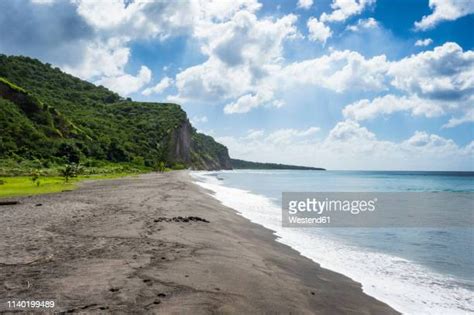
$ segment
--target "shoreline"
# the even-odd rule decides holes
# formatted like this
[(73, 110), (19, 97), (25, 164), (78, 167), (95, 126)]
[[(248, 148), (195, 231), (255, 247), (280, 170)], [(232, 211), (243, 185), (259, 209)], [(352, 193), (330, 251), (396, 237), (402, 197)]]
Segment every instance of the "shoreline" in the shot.
[(0, 268), (5, 276), (4, 285), (0, 290), (1, 302), (0, 311), (7, 311), (5, 299), (55, 299), (57, 306), (54, 311), (88, 312), (113, 311), (168, 313), (172, 312), (217, 313), (317, 313), (321, 314), (350, 313), (398, 314), (395, 310), (363, 292), (360, 284), (343, 275), (322, 268), (290, 247), (278, 242), (273, 232), (248, 220), (210, 196), (208, 191), (195, 184), (188, 173), (183, 171), (160, 174), (145, 174), (138, 177), (84, 183), (76, 190), (66, 193), (43, 195), (20, 198), (21, 205), (1, 206), (0, 239)]

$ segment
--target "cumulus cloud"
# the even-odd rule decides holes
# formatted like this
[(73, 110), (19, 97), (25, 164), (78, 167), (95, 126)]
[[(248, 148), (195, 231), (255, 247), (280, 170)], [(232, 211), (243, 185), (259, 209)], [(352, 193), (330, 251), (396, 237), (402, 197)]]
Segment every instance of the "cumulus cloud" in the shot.
[(310, 59), (290, 64), (279, 71), (278, 76), (283, 85), (293, 85), (297, 84), (312, 85), (329, 89), (339, 93), (348, 90), (381, 91), (386, 89), (386, 74), (389, 64), (385, 56), (383, 55), (367, 59), (362, 55), (356, 52), (346, 50), (344, 51), (334, 51), (328, 55), (324, 55), (318, 58)]
[(142, 92), (143, 95), (148, 96), (152, 94), (159, 94), (161, 93), (171, 86), (174, 82), (174, 80), (167, 76), (163, 78), (159, 83), (152, 87), (144, 89)]
[[(74, 66), (65, 66), (66, 70), (83, 78), (90, 79), (100, 76), (105, 76), (99, 81), (104, 82), (111, 82), (118, 78), (132, 78), (124, 73), (124, 66), (128, 63), (129, 53), (128, 46), (131, 40), (156, 38), (160, 40), (164, 40), (171, 36), (179, 34), (200, 34), (200, 29), (205, 29), (208, 21), (219, 20), (232, 15), (242, 9), (255, 10), (261, 6), (255, 0), (245, 0), (224, 2), (189, 0), (185, 3), (173, 1), (168, 2), (133, 1), (127, 3), (121, 0), (102, 1), (86, 0), (78, 0), (74, 2), (77, 7), (77, 12), (98, 35), (96, 40), (86, 45), (85, 53), (81, 63)], [(166, 81), (156, 88), (160, 88), (172, 82)], [(149, 89), (144, 93), (153, 93), (153, 89)], [(116, 87), (121, 85), (115, 84), (109, 84)], [(112, 74), (113, 78), (109, 78)]]
[(474, 91), (474, 51), (465, 51), (456, 43), (449, 42), (435, 48), (434, 50), (422, 52), (391, 63), (387, 74), (392, 78), (391, 84), (398, 89), (412, 94), (416, 94), (421, 97), (445, 100), (462, 100), (471, 96)]
[(246, 10), (253, 12), (262, 6), (257, 0), (218, 1), (206, 0), (160, 1), (139, 0), (135, 1), (112, 0), (106, 1), (84, 0), (75, 0), (78, 14), (97, 30), (111, 36), (120, 36), (128, 38), (152, 38), (165, 39), (171, 36), (185, 33), (190, 34), (198, 32), (197, 28), (205, 29), (206, 25), (215, 21), (221, 21), (227, 19), (239, 11)]
[(89, 42), (85, 47), (85, 51), (81, 61), (73, 66), (67, 65), (63, 66), (63, 70), (83, 79), (92, 81), (97, 84), (100, 84), (124, 96), (137, 92), (147, 85), (151, 80), (152, 72), (148, 67), (142, 65), (137, 75), (126, 73), (125, 67), (128, 63), (130, 55), (130, 50), (124, 41), (119, 38), (113, 37), (106, 41), (100, 40)]
[[(332, 152), (350, 152), (356, 157), (360, 158), (360, 155), (367, 154), (373, 154), (377, 156), (381, 159), (396, 160), (398, 164), (403, 161), (408, 165), (413, 164), (417, 164), (422, 165), (423, 162), (430, 162), (430, 158), (438, 161), (449, 164), (449, 158), (462, 159), (470, 159), (463, 147), (459, 147), (453, 140), (445, 138), (435, 134), (429, 134), (423, 131), (416, 131), (412, 136), (405, 140), (398, 143), (384, 140), (379, 140), (375, 134), (356, 122), (350, 120), (346, 120), (338, 123), (329, 133), (328, 137), (324, 140), (323, 147)], [(387, 166), (391, 169), (394, 167)]]
[(325, 167), (332, 169), (341, 167), (340, 161), (344, 160), (344, 169), (376, 169), (395, 170), (404, 169), (459, 170), (465, 165), (471, 165), (474, 142), (462, 147), (458, 146), (454, 141), (440, 136), (417, 130), (411, 137), (400, 142), (381, 140), (371, 131), (352, 120), (346, 120), (337, 123), (323, 139), (317, 139), (313, 136), (301, 137), (294, 134), (302, 134), (305, 130), (275, 130), (267, 136), (261, 131), (253, 138), (228, 136), (216, 138), (219, 142), (226, 144), (232, 157), (260, 161), (286, 163)]
[(317, 20), (319, 19), (312, 17), (308, 19), (307, 24), (308, 29), (309, 33), (309, 39), (312, 41), (319, 41), (325, 44), (328, 38), (332, 36), (332, 33), (331, 29), (322, 22), (321, 22)]
[(112, 38), (107, 41), (92, 41), (85, 45), (84, 53), (81, 61), (73, 66), (66, 65), (62, 68), (67, 72), (86, 80), (93, 80), (103, 76), (107, 77), (114, 76), (118, 76), (124, 74), (124, 68), (128, 61), (130, 54), (130, 49), (124, 45), (124, 42), (117, 38)]
[(454, 152), (458, 151), (460, 153), (462, 152), (455, 142), (453, 140), (444, 138), (440, 136), (433, 134), (429, 134), (425, 132), (416, 131), (414, 135), (408, 139), (401, 143), (401, 147), (408, 151), (416, 151), (421, 149), (429, 152), (435, 154), (442, 154), (449, 155), (449, 152)]
[(208, 59), (203, 63), (186, 69), (176, 75), (176, 86), (178, 90), (177, 99), (189, 99), (213, 102), (236, 98), (241, 99), (227, 105), (227, 112), (244, 112), (268, 100), (268, 95), (272, 93), (269, 87), (262, 87), (260, 83), (262, 78), (266, 78), (273, 69), (278, 66), (282, 59), (283, 42), (296, 37), (298, 33), (295, 24), (297, 17), (291, 14), (277, 19), (257, 19), (256, 14), (245, 9), (237, 12), (227, 20), (219, 22), (207, 23), (205, 28), (198, 28), (195, 34), (200, 41), (202, 52), (208, 55)]
[(471, 0), (429, 0), (429, 6), (433, 11), (431, 14), (422, 18), (421, 21), (415, 22), (415, 29), (420, 30), (427, 30), (435, 27), (439, 23), (443, 21), (452, 21), (464, 16), (474, 13), (474, 2)]
[(442, 106), (449, 106), (450, 104), (441, 103), (430, 100), (425, 100), (415, 96), (406, 97), (406, 96), (384, 95), (386, 96), (374, 98), (373, 100), (363, 99), (346, 106), (343, 110), (344, 117), (358, 121), (374, 119), (380, 115), (385, 115), (392, 114), (396, 112), (407, 111), (411, 112), (415, 116), (423, 115), (426, 117), (434, 117), (443, 115), (445, 112)]
[(415, 42), (415, 46), (418, 46), (423, 47), (431, 45), (433, 42), (434, 41), (430, 38), (425, 38), (427, 39), (420, 39)]
[(467, 111), (463, 116), (449, 119), (449, 121), (441, 127), (446, 128), (452, 128), (461, 125), (461, 124), (470, 123), (474, 122), (474, 109), (472, 108), (471, 108), (467, 110)]
[[(257, 73), (247, 64), (254, 64), (247, 61), (240, 65), (235, 66), (227, 64), (216, 56), (212, 56), (204, 63), (187, 69), (177, 75), (177, 84), (180, 95), (214, 102), (218, 100), (235, 98), (225, 106), (225, 113), (244, 113), (263, 105), (276, 106), (279, 102), (279, 93), (304, 86), (323, 88), (339, 93), (350, 91), (382, 92), (395, 89), (407, 95), (397, 99), (386, 97), (375, 101), (376, 107), (367, 100), (357, 106), (364, 110), (377, 108), (376, 113), (385, 113), (408, 110), (414, 115), (430, 115), (452, 112), (468, 105), (469, 99), (474, 91), (474, 51), (465, 51), (457, 44), (448, 42), (429, 51), (424, 51), (399, 60), (390, 61), (383, 55), (367, 58), (357, 52), (347, 50), (341, 51), (334, 51), (316, 58), (291, 63), (284, 65), (275, 59), (275, 63), (259, 65)], [(390, 105), (397, 101), (401, 102), (396, 106)]]
[(422, 115), (426, 117), (435, 117), (447, 114), (465, 113), (461, 118), (453, 118), (444, 126), (453, 127), (465, 122), (469, 122), (471, 117), (467, 111), (471, 108), (474, 101), (474, 54), (471, 50), (464, 52), (460, 46), (454, 43), (447, 43), (430, 51), (426, 51), (397, 61), (387, 62), (386, 76), (392, 87), (408, 94), (403, 96), (387, 95), (370, 100), (363, 99), (346, 106), (343, 111), (344, 116), (356, 120), (363, 120), (372, 119), (380, 115), (386, 115), (405, 110), (413, 115)]
[(380, 25), (379, 24), (374, 18), (370, 17), (371, 18), (363, 19), (359, 19), (356, 24), (347, 26), (346, 29), (351, 31), (355, 32), (366, 29), (371, 29), (376, 28)]
[(298, 8), (307, 9), (311, 8), (311, 7), (313, 4), (313, 0), (298, 0), (297, 6)]
[(226, 114), (243, 113), (249, 112), (250, 110), (263, 104), (273, 99), (273, 91), (263, 89), (254, 94), (247, 94), (240, 97), (234, 102), (228, 104), (224, 107), (224, 111)]
[(366, 7), (375, 3), (375, 0), (333, 0), (331, 7), (334, 10), (330, 13), (323, 13), (319, 19), (323, 22), (340, 22), (344, 21), (350, 17), (354, 15), (360, 14)]
[(104, 77), (94, 83), (102, 85), (122, 95), (128, 95), (132, 93), (137, 92), (150, 82), (152, 75), (151, 70), (145, 66), (142, 66), (136, 76), (124, 73), (116, 76), (112, 76)]

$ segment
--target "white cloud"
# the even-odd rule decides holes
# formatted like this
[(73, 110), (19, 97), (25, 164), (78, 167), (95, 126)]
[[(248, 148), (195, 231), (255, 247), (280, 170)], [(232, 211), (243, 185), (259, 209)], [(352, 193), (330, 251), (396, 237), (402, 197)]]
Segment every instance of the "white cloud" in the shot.
[(228, 104), (224, 107), (224, 111), (226, 114), (243, 113), (249, 112), (252, 109), (261, 105), (261, 104), (269, 102), (273, 97), (273, 91), (269, 90), (262, 89), (255, 94), (247, 94), (240, 97), (234, 102)]
[(344, 117), (359, 120), (372, 119), (380, 115), (386, 115), (405, 110), (413, 115), (422, 115), (426, 117), (434, 117), (449, 114), (456, 116), (463, 112), (463, 116), (451, 119), (444, 127), (453, 127), (463, 123), (471, 121), (472, 115), (469, 110), (474, 102), (474, 52), (470, 51), (465, 52), (456, 43), (447, 43), (442, 46), (437, 47), (433, 50), (424, 52), (404, 58), (398, 61), (388, 62), (388, 69), (385, 75), (392, 86), (409, 95), (403, 96), (387, 95), (370, 100), (363, 99), (346, 106), (343, 111)]
[(460, 46), (455, 43), (448, 42), (441, 46), (436, 47), (431, 51), (425, 51), (418, 54), (407, 57), (395, 62), (390, 63), (388, 74), (392, 79), (391, 84), (398, 89), (412, 94), (416, 94), (420, 97), (445, 100), (462, 100), (471, 96), (474, 91), (474, 51), (464, 51)]
[(427, 39), (420, 39), (415, 42), (415, 46), (419, 46), (423, 47), (431, 45), (433, 42), (434, 41), (430, 38), (425, 38)]
[(128, 74), (123, 74), (115, 76), (104, 77), (94, 83), (102, 85), (122, 95), (128, 95), (138, 91), (144, 86), (150, 82), (152, 75), (151, 70), (145, 66), (142, 66), (136, 76)]
[(450, 152), (460, 151), (458, 147), (453, 140), (444, 138), (434, 134), (429, 134), (425, 132), (416, 131), (414, 135), (408, 139), (401, 143), (401, 147), (408, 151), (417, 151), (421, 150), (433, 154), (439, 154), (450, 155)]
[(345, 118), (351, 119), (359, 121), (372, 119), (381, 115), (388, 114), (392, 114), (396, 112), (407, 111), (416, 116), (423, 115), (426, 117), (434, 117), (443, 115), (445, 112), (442, 105), (448, 106), (448, 104), (436, 102), (431, 100), (427, 100), (421, 99), (415, 96), (405, 97), (407, 96), (384, 95), (386, 96), (374, 98), (373, 100), (363, 99), (346, 106), (343, 110), (343, 114)]
[[(454, 43), (447, 43), (428, 51), (424, 51), (400, 60), (390, 61), (383, 55), (367, 58), (357, 52), (347, 50), (343, 51), (334, 51), (324, 56), (283, 65), (277, 61), (272, 64), (260, 65), (258, 75), (247, 65), (229, 66), (213, 55), (203, 64), (186, 69), (177, 76), (177, 84), (180, 95), (191, 98), (212, 101), (236, 98), (225, 105), (225, 113), (244, 113), (263, 105), (276, 106), (279, 102), (279, 93), (304, 86), (323, 88), (340, 93), (348, 91), (373, 91), (378, 92), (394, 89), (407, 94), (402, 98), (396, 112), (407, 106), (413, 115), (426, 114), (436, 108), (442, 108), (446, 113), (461, 110), (463, 106), (467, 106), (474, 89), (474, 52), (462, 50), (460, 46)], [(387, 98), (378, 102), (377, 113), (385, 113), (381, 104), (391, 100)], [(373, 108), (373, 106), (367, 106), (363, 109)], [(395, 109), (394, 105), (390, 105), (391, 110)], [(441, 111), (432, 111), (438, 115)]]
[(132, 4), (126, 8), (123, 1), (119, 0), (104, 1), (82, 0), (76, 1), (78, 14), (85, 18), (88, 23), (93, 26), (100, 29), (102, 28), (106, 28), (110, 29), (124, 22), (138, 10), (137, 4)]
[(359, 31), (363, 29), (371, 29), (376, 28), (380, 25), (379, 24), (374, 18), (370, 17), (371, 18), (363, 19), (359, 19), (357, 23), (354, 25), (347, 26), (346, 29), (351, 31), (355, 32)]
[[(434, 117), (449, 114), (465, 113), (474, 104), (474, 52), (470, 51), (465, 52), (456, 43), (447, 43), (442, 46), (437, 47), (433, 50), (424, 52), (404, 58), (398, 61), (387, 62), (387, 71), (382, 75), (390, 81), (390, 85), (402, 92), (409, 94), (402, 96), (387, 95), (370, 100), (363, 99), (345, 107), (343, 111), (345, 117), (357, 120), (372, 119), (380, 115), (385, 115), (406, 110), (413, 115), (422, 115), (426, 117)], [(459, 118), (452, 118), (446, 127), (450, 127), (468, 121), (470, 116), (463, 116)]]
[(283, 129), (275, 131), (265, 137), (262, 132), (253, 138), (225, 136), (216, 139), (227, 146), (232, 157), (250, 160), (325, 167), (331, 169), (362, 169), (407, 170), (412, 169), (421, 170), (425, 169), (438, 170), (454, 170), (465, 169), (465, 165), (472, 165), (472, 155), (474, 151), (474, 141), (464, 147), (460, 147), (453, 141), (434, 134), (418, 131), (406, 140), (399, 142), (381, 140), (372, 132), (352, 120), (338, 122), (325, 138), (319, 140), (310, 136), (300, 137), (294, 134), (303, 134), (304, 130)]
[(193, 116), (191, 120), (192, 123), (195, 124), (202, 124), (208, 122), (208, 120), (207, 116)]
[(287, 145), (291, 144), (295, 141), (301, 141), (301, 139), (312, 136), (321, 129), (318, 127), (311, 127), (305, 130), (289, 129), (282, 129), (275, 131), (271, 133), (266, 137), (266, 141), (276, 145)]
[(452, 21), (464, 16), (474, 13), (474, 1), (470, 0), (429, 0), (429, 6), (433, 11), (433, 13), (427, 16), (423, 16), (422, 20), (415, 23), (415, 29), (420, 30), (426, 30), (430, 29), (434, 27), (439, 23), (443, 21)]
[(212, 57), (202, 64), (190, 67), (177, 74), (175, 82), (179, 93), (175, 98), (181, 100), (189, 100), (209, 102), (219, 101), (239, 96), (249, 90), (252, 80), (252, 76), (248, 68), (242, 67), (228, 67), (215, 57)]
[[(328, 136), (324, 141), (323, 146), (326, 150), (333, 152), (342, 154), (347, 153), (358, 159), (363, 159), (364, 154), (376, 155), (378, 162), (383, 164), (382, 160), (386, 160), (389, 164), (393, 162), (409, 165), (420, 165), (420, 169), (425, 169), (423, 163), (434, 165), (441, 162), (449, 164), (451, 158), (458, 159), (469, 159), (462, 147), (457, 146), (454, 141), (434, 134), (429, 134), (425, 132), (417, 131), (409, 138), (403, 141), (398, 143), (390, 141), (379, 140), (376, 135), (366, 128), (351, 120), (347, 120), (338, 123), (330, 132)], [(387, 166), (387, 169), (394, 169), (394, 166)], [(395, 166), (395, 168), (400, 168), (400, 166)]]
[(226, 20), (233, 16), (236, 12), (242, 11), (254, 12), (262, 6), (257, 0), (219, 1), (207, 0), (161, 1), (138, 0), (126, 3), (122, 0), (97, 1), (93, 0), (75, 0), (78, 13), (92, 26), (99, 32), (106, 32), (108, 36), (122, 36), (130, 39), (145, 38), (152, 38), (165, 39), (173, 35), (184, 33), (198, 35), (209, 24)]
[(330, 14), (323, 13), (319, 19), (323, 22), (341, 22), (354, 15), (360, 14), (366, 7), (370, 5), (375, 3), (375, 0), (333, 0), (331, 7), (333, 10)]
[(305, 9), (309, 9), (313, 4), (313, 0), (298, 0), (297, 7), (300, 8)]
[(54, 0), (32, 0), (30, 1), (34, 4), (43, 5), (49, 5), (54, 3), (56, 1)]
[(309, 33), (309, 39), (312, 41), (319, 41), (325, 44), (328, 38), (332, 36), (332, 33), (331, 29), (322, 22), (321, 22), (317, 20), (319, 19), (312, 17), (308, 19), (307, 24), (308, 29)]
[(278, 76), (281, 86), (310, 85), (326, 88), (340, 93), (349, 90), (381, 91), (386, 89), (386, 72), (388, 68), (388, 63), (384, 55), (378, 56), (368, 59), (356, 52), (345, 50), (347, 51), (333, 51), (331, 54), (316, 58), (290, 64), (279, 71)]
[(116, 76), (124, 74), (124, 68), (128, 61), (130, 54), (130, 49), (124, 46), (124, 42), (118, 38), (112, 38), (107, 41), (95, 41), (87, 44), (83, 58), (81, 62), (73, 66), (64, 66), (63, 69), (68, 72), (83, 79), (90, 80), (104, 76)]
[(264, 134), (265, 133), (264, 130), (260, 129), (258, 130), (250, 129), (249, 131), (248, 129), (247, 136), (244, 138), (251, 140), (257, 139), (262, 137)]
[(227, 106), (227, 112), (244, 112), (257, 106), (262, 102), (269, 100), (268, 94), (272, 94), (270, 86), (262, 87), (261, 80), (268, 77), (269, 73), (282, 62), (283, 42), (299, 36), (295, 24), (297, 17), (290, 14), (277, 19), (258, 19), (254, 13), (244, 10), (235, 13), (231, 18), (220, 23), (206, 23), (206, 27), (198, 27), (195, 33), (201, 44), (201, 51), (209, 57), (204, 63), (188, 68), (176, 75), (176, 84), (178, 91), (176, 99), (211, 102), (240, 98)]
[(471, 107), (471, 108), (467, 110), (467, 112), (462, 116), (457, 118), (453, 118), (449, 119), (448, 123), (445, 124), (441, 127), (446, 128), (452, 128), (460, 125), (466, 123), (470, 123), (474, 122), (474, 108)]
[[(128, 45), (132, 40), (143, 39), (155, 39), (164, 40), (171, 36), (178, 34), (187, 34), (200, 38), (210, 29), (208, 25), (219, 24), (240, 12), (253, 13), (261, 7), (257, 0), (222, 1), (200, 0), (188, 0), (184, 3), (179, 1), (164, 2), (158, 1), (135, 1), (127, 3), (121, 0), (102, 1), (88, 0), (74, 0), (74, 4), (77, 8), (77, 13), (95, 30), (95, 38), (89, 41), (84, 41), (85, 52), (81, 61), (74, 65), (67, 64), (62, 66), (65, 70), (84, 79), (101, 82), (124, 91), (135, 90), (123, 87), (120, 82), (130, 80), (133, 76), (125, 73), (124, 67), (128, 63), (130, 52)], [(214, 28), (216, 38), (218, 38), (219, 30)]]
[(144, 90), (142, 92), (143, 95), (148, 96), (152, 94), (159, 94), (166, 90), (166, 89), (172, 85), (174, 81), (170, 78), (166, 76), (160, 82), (154, 86), (149, 88), (147, 88)]

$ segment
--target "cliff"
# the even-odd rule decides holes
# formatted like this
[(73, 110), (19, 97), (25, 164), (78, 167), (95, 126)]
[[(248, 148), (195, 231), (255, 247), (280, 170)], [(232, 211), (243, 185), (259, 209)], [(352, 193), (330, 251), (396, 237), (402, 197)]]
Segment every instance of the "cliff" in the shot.
[(201, 170), (209, 170), (232, 169), (230, 156), (226, 147), (214, 141), (212, 137), (199, 133), (193, 128), (188, 119), (186, 119), (179, 128), (172, 131), (171, 140), (168, 152), (168, 159), (185, 165), (189, 165), (192, 169)]

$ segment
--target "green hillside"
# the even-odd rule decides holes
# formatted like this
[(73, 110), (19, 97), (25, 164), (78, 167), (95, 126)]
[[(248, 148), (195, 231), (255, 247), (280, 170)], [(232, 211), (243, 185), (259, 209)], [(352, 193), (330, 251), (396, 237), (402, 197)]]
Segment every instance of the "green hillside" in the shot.
[(168, 167), (190, 167), (196, 169), (218, 169), (231, 167), (227, 149), (208, 136), (198, 133), (190, 124), (185, 112), (176, 104), (134, 102), (129, 99), (125, 99), (101, 86), (97, 86), (64, 73), (58, 69), (32, 58), (0, 55), (0, 161), (19, 162), (33, 160), (46, 166), (52, 163), (79, 162), (86, 164), (100, 164), (101, 161), (115, 163), (126, 163), (150, 168), (163, 161)]

